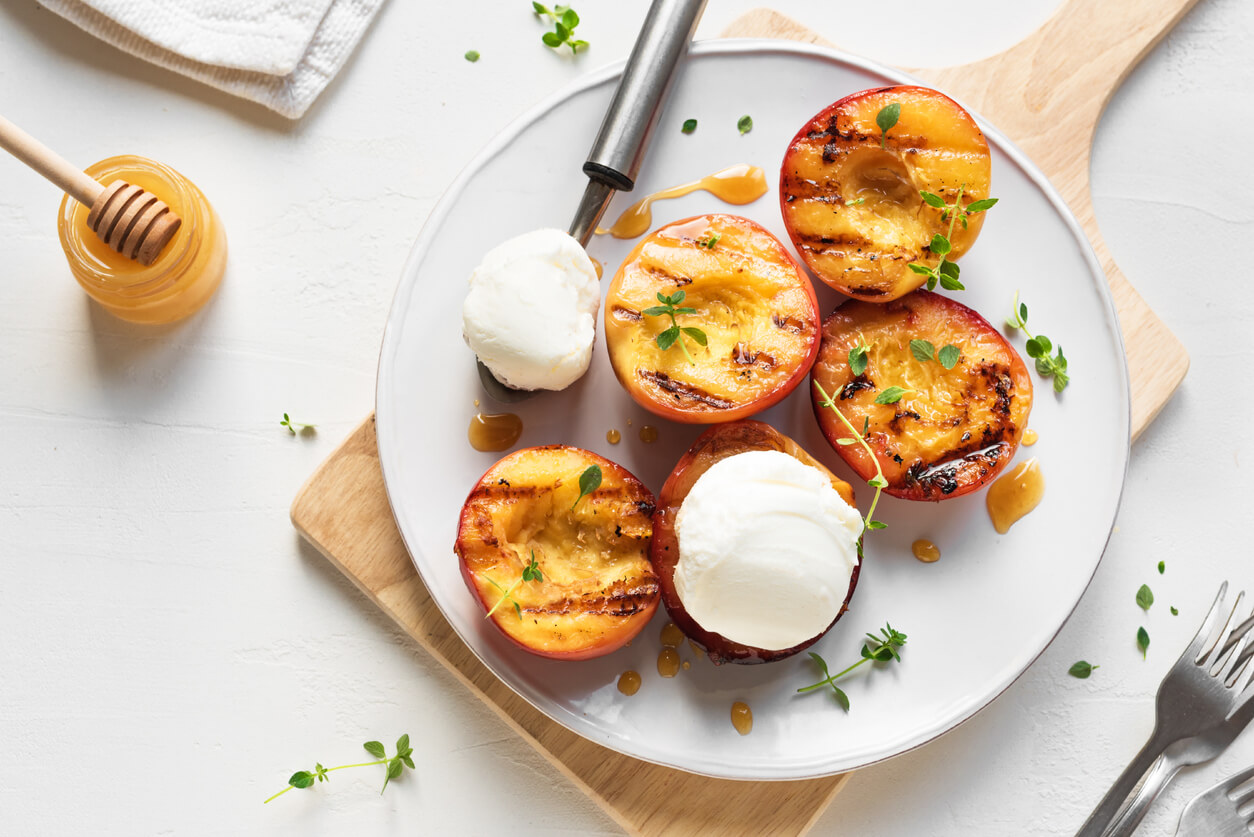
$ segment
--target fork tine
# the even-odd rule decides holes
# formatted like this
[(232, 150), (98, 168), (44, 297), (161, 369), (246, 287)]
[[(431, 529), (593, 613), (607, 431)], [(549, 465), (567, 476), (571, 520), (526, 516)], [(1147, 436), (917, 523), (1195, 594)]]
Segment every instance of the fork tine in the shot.
[(1233, 777), (1225, 784), (1225, 793), (1227, 797), (1238, 808), (1254, 797), (1254, 786), (1239, 793), (1234, 793), (1235, 790), (1247, 781), (1254, 777), (1254, 766)]
[(1224, 654), (1240, 641), (1254, 626), (1254, 615), (1252, 615), (1234, 629), (1233, 628), (1232, 634), (1219, 653), (1220, 658)]
[(1201, 664), (1203, 668), (1209, 672), (1216, 667), (1222, 660), (1222, 651), (1226, 648), (1226, 644), (1237, 617), (1237, 612), (1244, 597), (1244, 591), (1240, 591), (1228, 616), (1213, 645), (1208, 644), (1210, 650)]
[(1254, 641), (1247, 643), (1243, 651), (1236, 655), (1236, 662), (1234, 666), (1231, 682), (1225, 685), (1233, 686), (1239, 691), (1243, 690), (1251, 681), (1251, 676), (1254, 672), (1254, 664), (1250, 664), (1250, 660), (1254, 657)]
[(1200, 664), (1203, 648), (1206, 640), (1213, 628), (1217, 618), (1228, 587), (1228, 583), (1225, 579), (1221, 584), (1214, 602), (1201, 627), (1187, 648), (1181, 659), (1190, 658), (1196, 664)]

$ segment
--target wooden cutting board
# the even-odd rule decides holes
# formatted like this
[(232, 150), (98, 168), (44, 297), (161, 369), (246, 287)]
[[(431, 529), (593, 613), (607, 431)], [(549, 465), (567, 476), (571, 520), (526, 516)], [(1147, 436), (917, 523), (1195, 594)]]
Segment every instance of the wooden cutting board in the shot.
[[(313, 475), (293, 502), (291, 516), (296, 529), (490, 709), (631, 834), (761, 835), (806, 833), (848, 779), (847, 775), (807, 781), (750, 783), (711, 779), (637, 761), (591, 743), (544, 717), (489, 672), (455, 634), (431, 600), (404, 547), (385, 495), (372, 417), (366, 420)], [(1093, 133), (1105, 103), (1128, 71), (1197, 0), (1070, 0), (1040, 31), (1004, 53), (963, 67), (913, 71), (996, 124), (1045, 170), (1082, 223), (1108, 276), (1118, 308), (1130, 370), (1134, 436), (1142, 431), (1172, 395), (1188, 368), (1186, 351), (1113, 264), (1097, 229), (1089, 194), (1089, 157)], [(823, 44), (819, 35), (770, 10), (756, 10), (735, 21), (723, 35), (730, 37), (777, 37)]]

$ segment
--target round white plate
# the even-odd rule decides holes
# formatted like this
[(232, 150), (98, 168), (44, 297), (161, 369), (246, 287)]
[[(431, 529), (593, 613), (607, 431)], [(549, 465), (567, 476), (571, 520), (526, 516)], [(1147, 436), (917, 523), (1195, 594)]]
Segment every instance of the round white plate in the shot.
[[(465, 435), (478, 398), (492, 410), (478, 383), (474, 358), (459, 334), (467, 278), (483, 253), (496, 243), (537, 226), (567, 227), (586, 182), (579, 171), (621, 71), (618, 65), (593, 74), (519, 118), (475, 158), (432, 212), (404, 269), (383, 340), (377, 394), (377, 436), (387, 490), (403, 538), (434, 600), (462, 639), (497, 676), (552, 719), (594, 742), (641, 759), (722, 778), (783, 780), (834, 774), (905, 752), (958, 725), (1006, 689), (1047, 646), (1072, 611), (1096, 569), (1116, 514), (1129, 448), (1128, 382), (1116, 313), (1103, 275), (1082, 232), (1042, 174), (1000, 134), (981, 122), (992, 148), (994, 207), (977, 244), (961, 263), (967, 290), (955, 295), (995, 324), (1004, 321), (1017, 288), (1030, 309), (1029, 325), (1065, 347), (1074, 377), (1062, 397), (1033, 372), (1036, 396), (1030, 424), (1041, 440), (1017, 455), (1040, 457), (1047, 487), (1043, 503), (1003, 537), (988, 522), (983, 491), (936, 505), (885, 498), (877, 515), (889, 528), (869, 535), (861, 579), (849, 613), (814, 647), (836, 669), (858, 659), (862, 636), (889, 622), (910, 637), (901, 664), (860, 668), (843, 683), (853, 706), (847, 715), (826, 692), (794, 693), (818, 677), (805, 654), (771, 665), (715, 667), (685, 644), (679, 651), (692, 666), (670, 680), (655, 671), (663, 609), (632, 645), (606, 657), (578, 663), (548, 661), (519, 650), (492, 627), (464, 585), (453, 550), (458, 513), (466, 493), (499, 455), (471, 450)], [(654, 225), (704, 212), (729, 211), (750, 216), (787, 243), (778, 205), (777, 170), (788, 142), (805, 121), (834, 100), (867, 87), (914, 81), (903, 74), (829, 50), (768, 40), (696, 43), (665, 110), (637, 185), (637, 195), (688, 181), (737, 162), (765, 167), (772, 190), (755, 204), (733, 209), (703, 193), (655, 204)], [(623, 464), (657, 492), (677, 459), (703, 428), (669, 423), (645, 412), (618, 386), (600, 340), (588, 375), (565, 392), (544, 394), (513, 408), (526, 422), (520, 446), (565, 443), (587, 448)], [(864, 509), (871, 494), (836, 457), (817, 430), (804, 383), (791, 397), (758, 417), (788, 434), (854, 484)], [(634, 243), (597, 236), (588, 249), (611, 275)], [(753, 707), (754, 731), (741, 737), (729, 722), (730, 705), (738, 699)], [(943, 551), (939, 563), (921, 564), (909, 554), (912, 540), (930, 537)], [(644, 686), (631, 698), (616, 691), (617, 676), (630, 668), (642, 673)], [(659, 427), (658, 442), (645, 445), (636, 433), (645, 423)], [(841, 299), (816, 281), (824, 314)], [(618, 194), (606, 215), (612, 220), (633, 198)], [(744, 114), (753, 116), (754, 129), (742, 137), (735, 126)], [(678, 130), (687, 117), (700, 121), (692, 136)], [(606, 443), (610, 428), (623, 431), (620, 445)]]

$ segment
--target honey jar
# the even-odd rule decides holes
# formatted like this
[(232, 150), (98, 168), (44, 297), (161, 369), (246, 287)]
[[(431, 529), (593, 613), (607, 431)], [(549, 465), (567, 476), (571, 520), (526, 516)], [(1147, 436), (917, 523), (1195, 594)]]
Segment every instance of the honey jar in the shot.
[(112, 314), (134, 323), (163, 324), (186, 318), (200, 309), (212, 296), (222, 280), (226, 264), (227, 246), (225, 232), (215, 211), (198, 187), (169, 166), (137, 156), (126, 155), (107, 158), (85, 169), (86, 173), (106, 186), (119, 179), (150, 192), (165, 203), (183, 220), (180, 228), (151, 265), (145, 266), (114, 251), (87, 225), (88, 208), (66, 195), (61, 202), (58, 218), (58, 233), (72, 274), (89, 296)]

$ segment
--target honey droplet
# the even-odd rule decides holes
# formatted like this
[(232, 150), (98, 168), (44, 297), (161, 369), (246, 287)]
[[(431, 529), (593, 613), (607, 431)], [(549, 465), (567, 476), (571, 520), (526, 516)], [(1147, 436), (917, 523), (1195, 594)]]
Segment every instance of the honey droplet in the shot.
[(523, 426), (521, 418), (513, 413), (491, 414), (478, 413), (471, 419), (468, 429), (468, 439), (474, 449), (480, 451), (503, 451), (514, 445), (522, 434)]
[(941, 554), (939, 549), (932, 541), (925, 539), (918, 539), (913, 542), (911, 547), (914, 557), (920, 561), (926, 563), (936, 562), (940, 558)]
[(676, 676), (680, 668), (680, 658), (676, 649), (668, 647), (660, 651), (657, 661), (657, 667), (659, 675), (665, 678), (672, 678)]
[(661, 641), (664, 646), (672, 648), (676, 648), (681, 644), (684, 639), (684, 635), (681, 630), (672, 622), (668, 622), (663, 628), (660, 635)]
[(628, 426), (632, 426), (633, 422), (629, 417), (626, 421), (626, 425)]
[(699, 658), (706, 656), (706, 651), (697, 643), (693, 640), (689, 638), (688, 643), (695, 655)]
[(685, 670), (689, 670), (691, 665), (689, 661), (686, 660), (682, 662), (682, 669)]
[(747, 735), (751, 732), (753, 724), (753, 717), (751, 709), (745, 702), (737, 701), (732, 704), (731, 711), (731, 723), (740, 735)]
[(703, 189), (728, 204), (743, 205), (753, 202), (768, 192), (768, 186), (764, 171), (759, 167), (746, 164), (736, 164), (695, 181), (659, 191), (646, 196), (638, 201), (623, 212), (609, 229), (598, 227), (595, 232), (600, 235), (608, 233), (619, 239), (630, 239), (644, 234), (652, 224), (651, 206), (655, 201), (681, 197)]
[(642, 442), (647, 443), (654, 443), (658, 438), (658, 432), (657, 428), (651, 425), (643, 425), (639, 431), (639, 437)]
[(619, 430), (615, 429), (610, 429), (606, 434), (606, 439), (609, 444), (615, 445), (619, 443), (621, 439), (621, 434)]
[(595, 270), (598, 279), (601, 279), (603, 276), (603, 266), (601, 262), (594, 258), (591, 260)]
[(473, 404), (474, 407), (477, 408), (480, 406), (480, 400), (478, 399), (474, 399)]
[(641, 676), (633, 670), (629, 670), (622, 673), (618, 679), (617, 688), (624, 695), (631, 696), (635, 694), (639, 691), (642, 681)]
[(1026, 446), (1030, 446), (1036, 443), (1038, 439), (1038, 435), (1036, 431), (1030, 428), (1025, 431), (1021, 442)]
[(990, 518), (997, 532), (1001, 534), (1008, 532), (1012, 525), (1034, 509), (1043, 497), (1045, 486), (1039, 462), (1036, 458), (1031, 458), (1013, 468), (994, 482), (987, 493), (986, 504)]

